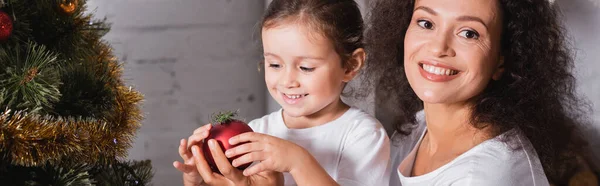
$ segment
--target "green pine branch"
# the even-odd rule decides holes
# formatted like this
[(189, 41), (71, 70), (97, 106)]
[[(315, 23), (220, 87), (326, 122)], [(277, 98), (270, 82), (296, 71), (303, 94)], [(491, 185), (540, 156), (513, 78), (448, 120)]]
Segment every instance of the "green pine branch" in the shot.
[(13, 19), (13, 33), (7, 42), (1, 45), (11, 46), (18, 43), (23, 43), (31, 40), (41, 45), (47, 46), (49, 50), (60, 54), (60, 58), (70, 61), (93, 54), (95, 50), (94, 47), (104, 34), (110, 30), (110, 25), (103, 20), (92, 20), (92, 15), (84, 15), (86, 10), (86, 0), (77, 0), (77, 7), (72, 15), (66, 15), (60, 11), (59, 5), (63, 0), (5, 0), (6, 5), (1, 9), (8, 13)]
[[(86, 118), (96, 121), (103, 121), (103, 132), (90, 129), (95, 127), (81, 127), (73, 130), (84, 130), (83, 135), (69, 135), (74, 138), (56, 138), (56, 140), (88, 138), (103, 142), (119, 141), (119, 149), (129, 146), (128, 140), (139, 125), (140, 115), (136, 104), (143, 98), (137, 93), (122, 93), (121, 67), (112, 54), (110, 46), (100, 38), (111, 30), (105, 19), (94, 20), (92, 15), (85, 14), (87, 0), (78, 0), (78, 6), (72, 15), (61, 13), (57, 6), (62, 0), (3, 0), (6, 4), (0, 8), (11, 16), (13, 23), (13, 31), (8, 40), (0, 43), (0, 107), (12, 109), (16, 111), (25, 111), (32, 116), (43, 118)], [(103, 160), (82, 165), (80, 160), (89, 156), (71, 153), (63, 154), (63, 160), (50, 161), (44, 164), (44, 160), (31, 164), (13, 164), (12, 157), (17, 151), (31, 152), (34, 158), (41, 154), (46, 155), (61, 151), (40, 144), (33, 138), (22, 138), (18, 140), (30, 142), (25, 146), (21, 143), (15, 143), (16, 136), (9, 132), (0, 134), (4, 146), (22, 145), (19, 149), (0, 148), (0, 184), (12, 185), (146, 185), (150, 183), (153, 173), (150, 161), (134, 162), (120, 162), (117, 157), (120, 153), (105, 154), (95, 158)], [(43, 127), (52, 128), (43, 122), (24, 120), (15, 121), (15, 126), (32, 126), (28, 129), (17, 134), (37, 134)], [(52, 139), (54, 133), (69, 134), (61, 129), (45, 131), (43, 140)], [(36, 145), (42, 150), (26, 151)], [(80, 148), (76, 145), (69, 145), (64, 149)], [(82, 142), (81, 146), (92, 146)]]
[(37, 45), (29, 41), (24, 48), (25, 52), (21, 51), (22, 47), (16, 46), (8, 50), (4, 48), (0, 51), (0, 68), (4, 69), (0, 74), (0, 87), (2, 87), (2, 98), (0, 102), (3, 108), (8, 108), (18, 110), (27, 110), (30, 112), (35, 112), (42, 111), (47, 112), (51, 109), (53, 104), (59, 100), (61, 94), (57, 88), (60, 84), (59, 77), (59, 68), (58, 63), (60, 62), (55, 54), (46, 50), (45, 46)]
[(64, 69), (60, 78), (63, 83), (59, 89), (62, 93), (62, 97), (55, 105), (54, 115), (61, 116), (90, 118), (88, 117), (103, 119), (113, 110), (116, 105), (116, 91), (115, 89), (116, 85), (115, 78), (111, 76), (108, 62), (99, 61), (92, 59), (84, 60), (79, 64), (68, 64)]
[(29, 167), (12, 165), (0, 159), (0, 183), (8, 185), (43, 186), (49, 185), (58, 186), (113, 186), (117, 185), (132, 186), (140, 186), (149, 185), (153, 176), (153, 171), (150, 160), (122, 162), (114, 161), (115, 163), (108, 165), (101, 165), (97, 164), (93, 165), (83, 164), (71, 161), (62, 161), (57, 164), (47, 163), (39, 166)]
[(224, 112), (220, 112), (216, 114), (213, 115), (212, 119), (212, 123), (215, 124), (219, 124), (226, 123), (234, 119), (234, 118), (237, 114), (237, 111), (226, 111)]
[(142, 161), (118, 162), (109, 166), (97, 167), (97, 169), (90, 172), (95, 175), (96, 185), (101, 186), (124, 185), (138, 186), (141, 185), (148, 185), (153, 177), (153, 172), (150, 160), (146, 160)]
[[(8, 185), (42, 186), (52, 185), (55, 186), (89, 186), (94, 185), (95, 182), (92, 176), (88, 172), (91, 167), (85, 164), (74, 164), (71, 162), (66, 162), (55, 165), (48, 163), (40, 166), (32, 167), (19, 166), (8, 164), (1, 164), (4, 166), (0, 166), (0, 183)], [(7, 163), (5, 162), (0, 162), (1, 163)]]
[(101, 37), (107, 34), (110, 30), (111, 24), (107, 23), (107, 19), (105, 18), (102, 20), (97, 20), (91, 21), (82, 28), (82, 30), (92, 32)]
[(16, 45), (20, 43), (26, 43), (34, 38), (31, 34), (32, 32), (30, 23), (28, 19), (22, 19), (28, 17), (31, 13), (26, 6), (19, 6), (18, 2), (12, 2), (16, 0), (4, 0), (4, 6), (1, 11), (5, 11), (12, 19), (13, 28), (12, 33), (8, 40), (1, 43), (3, 45), (8, 46), (12, 46)]
[(69, 186), (90, 186), (94, 185), (92, 177), (88, 173), (89, 167), (85, 164), (76, 165), (72, 166), (56, 165), (46, 164), (45, 166), (39, 169), (33, 170), (34, 175), (34, 179), (26, 182), (27, 185), (36, 186), (54, 185)]

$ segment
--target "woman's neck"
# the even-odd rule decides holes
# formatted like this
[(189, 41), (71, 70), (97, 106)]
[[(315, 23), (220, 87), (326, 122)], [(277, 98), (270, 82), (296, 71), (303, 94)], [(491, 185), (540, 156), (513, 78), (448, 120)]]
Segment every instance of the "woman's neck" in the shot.
[(424, 103), (425, 120), (427, 125), (427, 134), (426, 134), (428, 150), (432, 155), (438, 152), (454, 154), (461, 154), (484, 141), (491, 138), (488, 128), (480, 129), (475, 128), (470, 122), (472, 114), (470, 105), (466, 104), (454, 104), (450, 105), (442, 104), (432, 104)]
[(322, 109), (312, 114), (306, 116), (294, 117), (285, 114), (285, 112), (282, 113), (283, 119), (285, 124), (288, 128), (297, 129), (309, 128), (325, 124), (334, 120), (338, 118), (344, 114), (350, 107), (339, 99), (336, 100)]

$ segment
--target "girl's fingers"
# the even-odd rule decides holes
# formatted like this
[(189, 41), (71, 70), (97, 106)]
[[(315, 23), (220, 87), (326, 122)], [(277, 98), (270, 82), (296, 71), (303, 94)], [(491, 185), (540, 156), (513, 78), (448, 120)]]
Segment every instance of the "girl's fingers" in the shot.
[(241, 134), (240, 134), (230, 138), (229, 141), (229, 142), (231, 145), (235, 145), (239, 143), (246, 142), (251, 142), (263, 140), (269, 136), (263, 134), (252, 132), (246, 132)]
[(233, 160), (232, 165), (236, 167), (249, 163), (251, 163), (257, 161), (262, 161), (266, 159), (264, 156), (263, 152), (252, 152), (245, 154)]
[(233, 148), (229, 149), (225, 152), (225, 155), (229, 158), (244, 154), (251, 152), (262, 151), (263, 147), (263, 146), (261, 143), (257, 142), (250, 142), (252, 143), (248, 143), (242, 144)]
[(246, 176), (250, 176), (256, 174), (257, 174), (266, 170), (266, 166), (263, 161), (259, 163), (249, 167), (243, 171), (243, 175)]

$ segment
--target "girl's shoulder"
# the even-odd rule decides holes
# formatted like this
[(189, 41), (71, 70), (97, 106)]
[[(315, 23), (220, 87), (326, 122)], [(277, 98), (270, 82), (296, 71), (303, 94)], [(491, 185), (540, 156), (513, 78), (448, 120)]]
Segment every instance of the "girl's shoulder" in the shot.
[(267, 133), (266, 132), (271, 129), (268, 127), (275, 128), (279, 128), (281, 124), (282, 125), (283, 125), (282, 110), (280, 109), (278, 110), (273, 112), (269, 114), (263, 116), (259, 118), (254, 119), (247, 123), (255, 132)]
[(355, 107), (351, 107), (351, 108), (339, 118), (335, 120), (338, 129), (347, 128), (349, 133), (365, 133), (363, 132), (380, 133), (385, 134), (387, 139), (387, 133), (385, 129), (380, 121), (370, 114), (360, 109)]

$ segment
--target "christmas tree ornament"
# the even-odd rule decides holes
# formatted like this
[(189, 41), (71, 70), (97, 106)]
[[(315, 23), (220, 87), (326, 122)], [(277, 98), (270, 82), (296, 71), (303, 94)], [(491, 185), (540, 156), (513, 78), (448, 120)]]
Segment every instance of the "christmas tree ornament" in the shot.
[(69, 16), (73, 14), (77, 8), (78, 4), (78, 0), (58, 0), (58, 6), (59, 12), (65, 15)]
[(13, 22), (10, 16), (5, 12), (1, 10), (0, 11), (0, 42), (6, 41), (10, 36), (13, 30)]
[[(220, 173), (215, 163), (209, 148), (207, 141), (211, 139), (215, 139), (223, 151), (233, 148), (244, 143), (236, 145), (229, 145), (229, 139), (234, 136), (247, 132), (254, 132), (245, 122), (238, 120), (234, 119), (235, 113), (231, 112), (217, 114), (214, 120), (215, 125), (214, 125), (209, 132), (209, 135), (204, 141), (202, 148), (203, 153), (207, 161), (213, 172)], [(250, 163), (236, 167), (240, 170), (243, 170), (252, 164)], [(230, 163), (239, 156), (228, 158)]]

